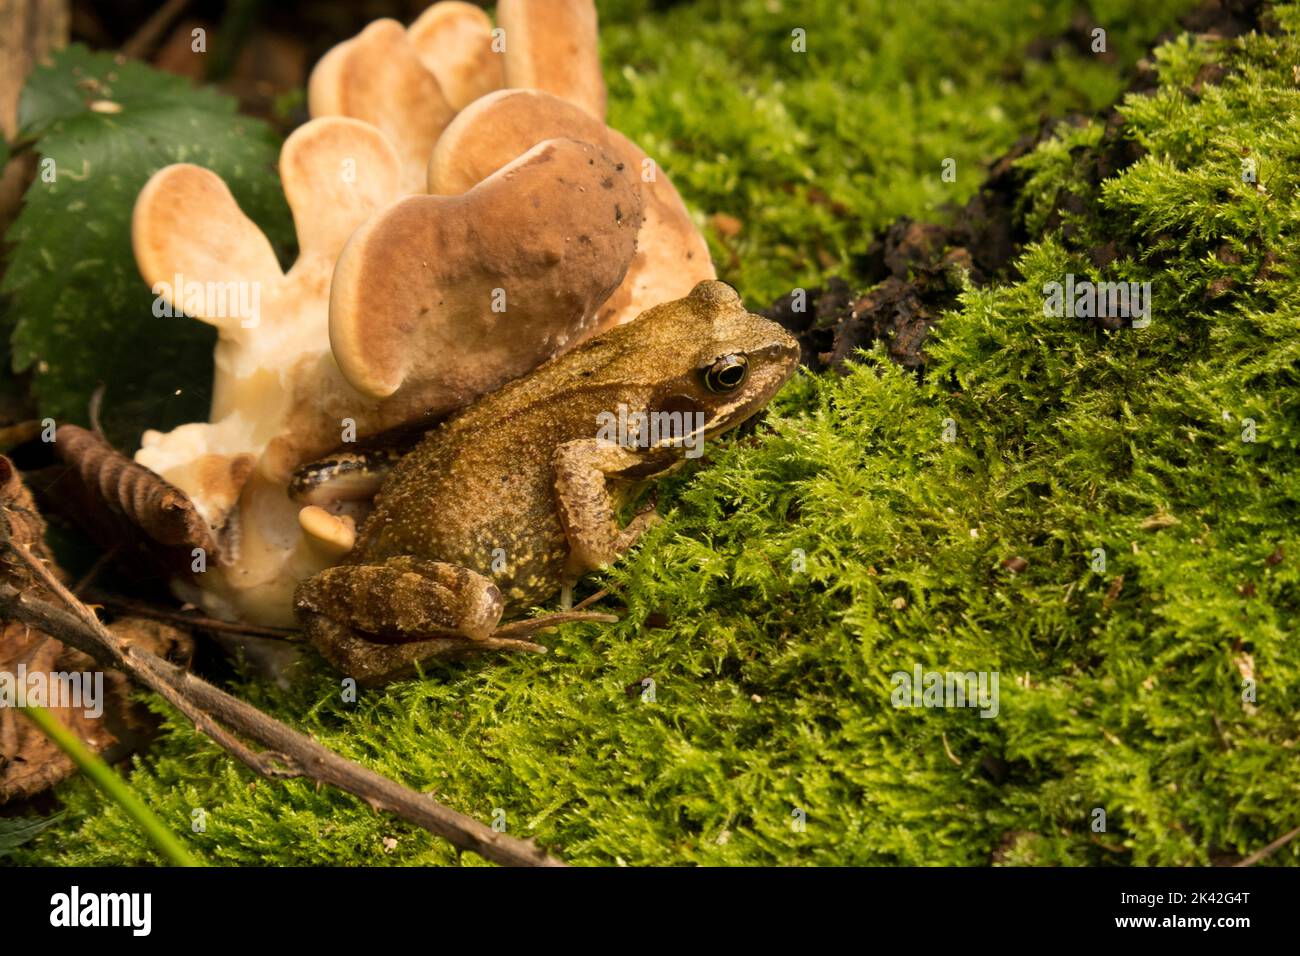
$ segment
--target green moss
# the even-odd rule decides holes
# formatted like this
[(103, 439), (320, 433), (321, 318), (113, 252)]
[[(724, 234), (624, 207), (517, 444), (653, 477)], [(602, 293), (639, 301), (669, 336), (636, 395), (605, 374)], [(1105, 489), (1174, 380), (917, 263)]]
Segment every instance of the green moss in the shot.
[[(932, 361), (923, 381), (870, 353), (843, 378), (801, 375), (774, 403), (762, 432), (715, 446), (706, 462), (660, 489), (668, 520), (606, 576), (627, 603), (619, 625), (567, 627), (548, 639), (551, 655), (449, 667), (342, 704), (336, 678), (321, 668), (288, 691), (245, 680), (236, 690), (345, 753), (486, 821), (501, 808), (511, 833), (533, 837), (574, 863), (1191, 864), (1252, 852), (1291, 828), (1300, 773), (1294, 716), (1300, 703), (1300, 651), (1290, 633), (1300, 611), (1297, 451), (1300, 444), (1300, 289), (1295, 271), (1300, 135), (1295, 123), (1298, 7), (1280, 9), (1281, 34), (1229, 43), (1180, 40), (1162, 52), (1163, 86), (1122, 106), (1127, 130), (1147, 155), (1095, 187), (1078, 174), (1102, 132), (1070, 129), (1023, 161), (1032, 181), (1023, 212), (1042, 234), (1017, 262), (1018, 278), (967, 291), (927, 344)], [(157, 748), (137, 762), (131, 779), (158, 813), (181, 830), (202, 807), (207, 825), (191, 842), (214, 863), (444, 863), (458, 859), (445, 844), (326, 789), (253, 780), (177, 721)], [(69, 818), (18, 851), (23, 859), (89, 864), (153, 862), (153, 852), (121, 816), (76, 781), (62, 789)], [(1044, 315), (1043, 286), (1067, 273), (1153, 283), (1151, 326), (1107, 333), (1086, 320)], [(998, 671), (1000, 713), (892, 707), (890, 674), (919, 664), (929, 670)], [(1228, 70), (1219, 85), (1186, 92), (1188, 75), (1212, 60)], [(1098, 271), (1091, 251), (1113, 241), (1119, 257)], [(1049, 229), (1050, 210), (1069, 193), (1074, 213)], [(677, 11), (673, 57), (694, 44)], [(1245, 149), (1257, 160), (1258, 184), (1240, 180)], [(1243, 676), (1257, 680), (1257, 700), (1243, 701)], [(1300, 863), (1295, 843), (1269, 862)], [(1106, 832), (1091, 831), (1094, 808), (1106, 810)], [(825, 224), (803, 222), (800, 243)]]
[[(744, 228), (734, 240), (706, 228), (720, 274), (758, 302), (768, 302), (798, 286), (819, 286), (824, 274), (849, 273), (877, 230), (901, 215), (934, 220), (945, 206), (964, 203), (984, 180), (984, 165), (1032, 130), (1038, 117), (1102, 109), (1120, 96), (1127, 74), (1158, 34), (1174, 27), (1176, 15), (1195, 5), (1187, 0), (1091, 2), (1091, 20), (1072, 2), (984, 2), (941, 0), (903, 4), (881, 0), (706, 0), (674, 6), (661, 15), (635, 18), (654, 4), (628, 0), (600, 4), (611, 123), (635, 140), (662, 166), (702, 219), (719, 212), (739, 218)], [(1091, 53), (1091, 24), (1106, 29), (1106, 55)], [(943, 181), (942, 162), (955, 159), (955, 181)], [(1090, 30), (1064, 38), (1081, 15)], [(803, 30), (804, 52), (794, 52), (795, 29)]]

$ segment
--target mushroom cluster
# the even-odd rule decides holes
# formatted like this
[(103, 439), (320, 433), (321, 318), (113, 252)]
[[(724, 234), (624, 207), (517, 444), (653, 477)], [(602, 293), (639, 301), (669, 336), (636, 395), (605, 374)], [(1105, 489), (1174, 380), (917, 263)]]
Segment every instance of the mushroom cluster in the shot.
[(186, 492), (211, 530), (217, 551), (175, 584), (178, 593), (218, 616), (268, 624), (292, 623), (291, 595), (298, 581), (337, 561), (350, 547), (365, 501), (313, 499), (306, 507), (289, 493), (297, 468), (348, 443), (435, 421), (585, 339), (716, 276), (705, 244), (668, 177), (636, 145), (604, 124), (605, 101), (593, 0), (500, 0), (496, 27), (479, 7), (453, 0), (435, 3), (409, 27), (381, 19), (328, 52), (313, 69), (307, 92), (312, 119), (285, 140), (279, 170), (299, 241), (299, 257), (286, 273), (267, 239), (241, 211), (219, 176), (191, 164), (176, 164), (156, 172), (137, 198), (132, 240), (140, 272), (162, 301), (218, 328), (210, 421), (145, 434), (135, 459)]

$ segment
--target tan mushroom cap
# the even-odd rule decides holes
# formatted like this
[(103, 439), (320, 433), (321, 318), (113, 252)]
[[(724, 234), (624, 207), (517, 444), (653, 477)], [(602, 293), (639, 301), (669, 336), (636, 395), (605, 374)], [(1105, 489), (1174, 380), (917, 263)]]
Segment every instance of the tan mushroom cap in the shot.
[(526, 371), (582, 338), (598, 306), (623, 279), (633, 254), (641, 217), (639, 192), (620, 173), (617, 162), (595, 145), (562, 139), (542, 142), (461, 196), (413, 196), (400, 200), (356, 230), (339, 259), (331, 288), (330, 337), (334, 355), (345, 378), (365, 396), (386, 397), (402, 388), (437, 383), (460, 404)]
[(548, 139), (564, 138), (609, 147), (608, 131), (604, 124), (573, 103), (542, 91), (527, 89), (506, 89), (493, 92), (477, 100), (459, 114), (448, 126), (436, 145), (429, 163), (427, 189), (431, 195), (461, 195), (536, 145)]
[(706, 242), (696, 228), (683, 201), (665, 173), (625, 136), (595, 120), (576, 105), (541, 91), (508, 89), (491, 93), (472, 104), (451, 122), (436, 146), (429, 167), (428, 192), (437, 195), (457, 195), (471, 188), (538, 142), (552, 138), (566, 137), (599, 145), (622, 160), (624, 177), (639, 187), (643, 202), (643, 218), (634, 259), (623, 282), (601, 307), (592, 334), (633, 319), (648, 307), (683, 297), (701, 281), (717, 277)]
[(500, 0), (497, 7), (497, 23), (505, 31), (504, 76), (506, 87), (543, 90), (577, 105), (603, 123), (606, 115), (606, 94), (599, 56), (597, 11), (593, 0)]
[(650, 307), (686, 296), (701, 281), (716, 279), (716, 272), (706, 241), (694, 224), (682, 198), (662, 169), (646, 164), (646, 153), (612, 127), (608, 132), (611, 145), (634, 176), (642, 179), (643, 221), (638, 237), (637, 250), (625, 280), (601, 307), (596, 324), (596, 332), (631, 321)]
[(401, 24), (388, 18), (372, 22), (357, 36), (333, 47), (315, 66), (308, 81), (308, 106), (312, 117), (345, 116), (362, 120), (380, 129), (397, 148), (402, 162), (401, 188), (404, 193), (422, 192), (429, 155), (437, 139), (455, 114), (434, 75), (425, 67)]
[[(307, 122), (286, 140), (280, 159), (281, 178), (299, 238), (300, 256), (288, 273), (282, 272), (269, 241), (241, 210), (223, 181), (211, 171), (189, 164), (171, 165), (154, 174), (136, 199), (132, 225), (133, 249), (142, 278), (175, 308), (220, 328), (212, 404), (212, 422), (242, 410), (249, 429), (258, 421), (276, 422), (290, 367), (304, 354), (327, 352), (328, 287), (335, 259), (353, 230), (378, 209), (397, 199), (398, 157), (382, 133), (368, 124), (349, 118), (331, 117)], [(226, 426), (225, 450), (250, 450), (270, 435), (249, 433), (244, 448), (236, 448), (236, 428)], [(237, 307), (255, 301), (259, 314), (245, 317)], [(219, 291), (222, 295), (188, 295), (190, 290)], [(144, 462), (157, 471), (160, 460)]]
[(447, 100), (454, 110), (461, 110), (478, 98), (504, 86), (503, 57), (492, 49), (492, 23), (487, 14), (478, 6), (458, 0), (443, 0), (430, 6), (407, 30), (408, 38), (425, 67), (435, 76)]
[(133, 208), (132, 243), (136, 262), (146, 283), (178, 309), (220, 328), (239, 328), (241, 318), (231, 310), (208, 310), (206, 297), (193, 297), (187, 304), (183, 289), (174, 288), (177, 278), (187, 285), (192, 282), (213, 287), (235, 280), (272, 285), (282, 280), (283, 274), (269, 240), (240, 209), (224, 180), (209, 170), (192, 164), (173, 164), (154, 173), (140, 193)]
[(391, 141), (371, 124), (352, 118), (339, 116), (310, 121), (291, 133), (282, 147), (279, 168), (285, 195), (293, 216), (300, 254), (319, 254), (334, 261), (356, 227), (373, 212), (389, 204), (399, 194), (396, 187), (401, 161)]
[(336, 561), (353, 548), (356, 538), (355, 522), (348, 516), (335, 515), (316, 505), (310, 505), (303, 508), (298, 515), (300, 527), (309, 540), (317, 546), (326, 560)]

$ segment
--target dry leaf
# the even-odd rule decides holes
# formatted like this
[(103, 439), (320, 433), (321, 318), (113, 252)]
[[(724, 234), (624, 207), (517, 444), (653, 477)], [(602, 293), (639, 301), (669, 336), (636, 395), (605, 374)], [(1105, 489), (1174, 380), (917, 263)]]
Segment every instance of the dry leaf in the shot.
[[(129, 680), (119, 672), (105, 669), (84, 653), (18, 621), (0, 620), (0, 803), (29, 798), (65, 779), (75, 769), (70, 759), (16, 708), (16, 696), (39, 688), (42, 698), (31, 702), (42, 704), (91, 748), (113, 762), (140, 746), (154, 725), (148, 711), (132, 702)], [(44, 540), (45, 526), (31, 495), (8, 458), (0, 458), (0, 579), (43, 600), (57, 602), (57, 598), (10, 549), (26, 548), (41, 561), (53, 562)], [(122, 618), (109, 626), (119, 637), (178, 663), (188, 663), (193, 649), (189, 635), (169, 625), (141, 618)], [(48, 697), (56, 686), (73, 690), (73, 700), (61, 696), (57, 705)], [(67, 676), (56, 683), (49, 675)], [(55, 576), (64, 577), (55, 566)]]
[(75, 467), (84, 484), (109, 510), (128, 519), (155, 541), (166, 547), (202, 548), (210, 554), (214, 549), (207, 526), (186, 494), (150, 470), (117, 451), (96, 433), (73, 425), (62, 425), (56, 431), (56, 448), (61, 459)]

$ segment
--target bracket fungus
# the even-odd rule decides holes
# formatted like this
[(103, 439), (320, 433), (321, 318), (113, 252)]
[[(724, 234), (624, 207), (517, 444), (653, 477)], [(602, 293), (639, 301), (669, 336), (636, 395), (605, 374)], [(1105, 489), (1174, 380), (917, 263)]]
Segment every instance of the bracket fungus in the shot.
[(401, 24), (388, 18), (370, 23), (361, 33), (329, 50), (312, 71), (308, 85), (308, 106), (312, 117), (346, 116), (365, 121), (381, 130), (395, 146), (401, 159), (401, 185), (403, 193), (422, 192), (424, 166), (437, 138), (456, 113), (434, 74), (425, 68)]
[(546, 140), (459, 196), (409, 196), (369, 220), (354, 233), (339, 259), (331, 292), (329, 338), (343, 374), (362, 394), (383, 399), (413, 387), (436, 385), (459, 405), (532, 369), (540, 356), (552, 355), (581, 339), (598, 308), (623, 279), (633, 255), (641, 217), (639, 192), (621, 173), (616, 162), (595, 145), (571, 140)]
[(504, 86), (502, 56), (493, 50), (493, 29), (491, 20), (480, 7), (457, 0), (443, 0), (430, 6), (408, 29), (407, 35), (422, 63), (436, 78), (446, 99), (456, 111), (462, 110), (476, 99)]
[[(350, 442), (431, 423), (592, 335), (716, 276), (705, 244), (672, 184), (634, 144), (604, 124), (604, 97), (592, 0), (500, 0), (496, 28), (482, 9), (456, 0), (431, 5), (407, 30), (394, 20), (378, 20), (325, 54), (309, 78), (310, 121), (286, 139), (279, 168), (300, 244), (298, 261), (285, 273), (265, 236), (242, 212), (220, 178), (198, 167), (182, 163), (159, 170), (138, 196), (132, 242), (141, 274), (165, 304), (218, 328), (210, 421), (146, 434), (134, 458), (188, 494), (213, 535), (216, 551), (204, 572), (178, 578), (176, 592), (217, 616), (268, 624), (291, 624), (293, 587), (348, 552), (369, 501), (290, 494), (295, 469)], [(190, 287), (226, 293), (189, 295)]]
[[(348, 115), (375, 123), (395, 142), (403, 159), (403, 193), (461, 194), (544, 139), (567, 138), (599, 145), (622, 162), (629, 177), (639, 181), (644, 209), (635, 258), (624, 281), (603, 305), (588, 335), (631, 320), (651, 306), (685, 296), (700, 281), (717, 278), (705, 241), (665, 172), (633, 142), (604, 124), (606, 91), (600, 67), (597, 14), (593, 0), (500, 0), (495, 30), (483, 10), (455, 0), (444, 0), (429, 7), (404, 33), (395, 21), (380, 21), (329, 51), (313, 71), (309, 86), (311, 115)], [(423, 156), (428, 178), (416, 167)], [(459, 112), (448, 118), (445, 102)], [(430, 128), (440, 130), (430, 147)]]
[(649, 307), (686, 296), (699, 282), (717, 278), (706, 243), (696, 229), (677, 190), (636, 145), (571, 102), (538, 90), (502, 89), (481, 98), (455, 117), (438, 142), (428, 165), (428, 191), (435, 195), (455, 195), (467, 190), (544, 139), (564, 137), (597, 144), (620, 160), (622, 176), (641, 185), (642, 218), (635, 255), (623, 282), (604, 302), (590, 331), (591, 335), (631, 320)]
[[(356, 225), (397, 196), (398, 158), (380, 131), (360, 121), (338, 117), (308, 122), (287, 139), (281, 154), (281, 177), (300, 243), (299, 259), (283, 273), (267, 238), (240, 210), (224, 182), (208, 170), (185, 163), (165, 167), (151, 178), (137, 199), (132, 222), (133, 247), (140, 272), (161, 299), (218, 328), (210, 422), (185, 424), (167, 433), (147, 431), (135, 459), (186, 492), (218, 541), (216, 559), (202, 577), (202, 603), (215, 613), (273, 622), (288, 620), (273, 609), (299, 575), (329, 564), (298, 531), (297, 507), (283, 491), (297, 462), (338, 444), (338, 424), (328, 414), (346, 408), (353, 416), (377, 415), (342, 379), (327, 348), (328, 289), (338, 253)], [(214, 297), (185, 295), (186, 288), (255, 289), (258, 311), (249, 316), (227, 306), (241, 296)]]
[(542, 90), (574, 103), (603, 124), (606, 113), (606, 94), (598, 51), (598, 17), (593, 0), (500, 0), (497, 9), (498, 21), (505, 35), (504, 66), (505, 86), (513, 88)]

